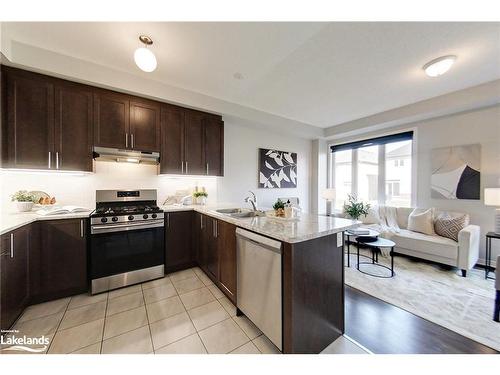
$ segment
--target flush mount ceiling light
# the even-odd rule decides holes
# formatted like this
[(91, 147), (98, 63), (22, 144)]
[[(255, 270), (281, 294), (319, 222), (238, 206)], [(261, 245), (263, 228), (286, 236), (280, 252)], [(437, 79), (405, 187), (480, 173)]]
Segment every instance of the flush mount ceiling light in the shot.
[(447, 72), (451, 67), (455, 61), (457, 57), (453, 55), (449, 55), (447, 56), (443, 56), (435, 59), (429, 62), (423, 66), (423, 69), (429, 77), (436, 77), (441, 75)]
[(137, 66), (142, 70), (146, 72), (151, 72), (155, 70), (157, 66), (157, 61), (155, 55), (150, 49), (146, 48), (154, 43), (151, 38), (145, 35), (140, 35), (139, 39), (144, 45), (144, 47), (137, 48), (134, 54), (134, 59)]

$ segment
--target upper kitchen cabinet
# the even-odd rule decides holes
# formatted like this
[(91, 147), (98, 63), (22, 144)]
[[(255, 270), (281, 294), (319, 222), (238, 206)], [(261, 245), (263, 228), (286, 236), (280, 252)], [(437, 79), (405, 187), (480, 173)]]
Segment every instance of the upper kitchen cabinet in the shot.
[(162, 108), (161, 125), (161, 152), (160, 173), (171, 174), (204, 175), (223, 176), (223, 123), (219, 116), (165, 104)]
[(6, 108), (2, 132), (4, 141), (2, 145), (5, 149), (2, 154), (2, 166), (10, 168), (67, 170), (92, 171), (92, 97), (91, 90), (86, 86), (13, 68), (3, 67), (2, 72), (4, 77), (3, 82), (6, 99)]
[(207, 175), (218, 176), (223, 176), (224, 134), (224, 124), (219, 117), (207, 117), (204, 121), (205, 157), (205, 166)]
[(94, 146), (103, 147), (125, 149), (131, 148), (131, 142), (129, 130), (129, 122), (130, 118), (129, 114), (130, 108), (129, 96), (102, 90), (100, 90), (94, 94)]
[(4, 149), (2, 153), (2, 166), (10, 168), (28, 168), (45, 169), (54, 168), (54, 84), (43, 76), (25, 71), (2, 66), (4, 103), (6, 110), (3, 115), (2, 136), (2, 145)]
[(205, 149), (204, 140), (204, 133), (203, 122), (205, 114), (196, 111), (186, 110), (185, 114), (184, 133), (184, 173), (192, 175), (201, 175), (206, 174), (205, 163), (205, 157), (204, 153)]
[(63, 170), (86, 171), (92, 171), (93, 164), (92, 159), (93, 106), (92, 93), (86, 86), (69, 83), (64, 83), (55, 85), (55, 129), (54, 133), (55, 141), (55, 168)]
[(130, 133), (131, 137), (130, 142), (130, 148), (142, 151), (156, 152), (160, 151), (160, 120), (161, 108), (159, 103), (148, 101), (142, 101), (134, 100), (130, 102)]
[(161, 110), (161, 140), (160, 173), (180, 174), (184, 174), (184, 111), (182, 108), (168, 105), (164, 105)]

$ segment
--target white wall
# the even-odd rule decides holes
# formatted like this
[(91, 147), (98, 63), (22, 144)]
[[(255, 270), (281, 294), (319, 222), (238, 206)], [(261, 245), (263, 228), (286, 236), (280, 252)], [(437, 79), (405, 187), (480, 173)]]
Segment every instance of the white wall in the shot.
[[(483, 188), (488, 187), (500, 187), (500, 105), (496, 106), (475, 110), (423, 121), (383, 130), (384, 134), (389, 131), (394, 132), (404, 129), (415, 128), (416, 150), (417, 205), (421, 207), (435, 207), (440, 209), (470, 213), (471, 223), (481, 225), (481, 237), (480, 262), (483, 262), (485, 255), (485, 245), (484, 234), (494, 229), (494, 208), (485, 206), (483, 199)], [(457, 145), (473, 144), (478, 143), (482, 145), (481, 158), (481, 200), (446, 200), (432, 199), (430, 186), (431, 172), (431, 150), (435, 148)], [(355, 138), (369, 138), (382, 134), (379, 132), (371, 132)], [(493, 255), (500, 254), (500, 244), (498, 240), (493, 245)], [(354, 138), (335, 139), (335, 143), (343, 143)]]
[(131, 189), (150, 188), (158, 190), (158, 203), (162, 203), (168, 195), (174, 195), (176, 190), (193, 189), (195, 185), (205, 186), (209, 194), (208, 203), (215, 203), (217, 198), (217, 177), (157, 176), (157, 167), (149, 165), (140, 165), (125, 163), (106, 162), (98, 161), (96, 165), (96, 174), (74, 175), (47, 173), (22, 173), (4, 171), (0, 172), (1, 209), (8, 211), (14, 211), (15, 207), (10, 201), (10, 195), (17, 190), (41, 190), (55, 197), (60, 204), (70, 204), (81, 205), (92, 209), (95, 208), (95, 191), (101, 189)]
[[(242, 120), (225, 117), (225, 176), (218, 182), (218, 201), (235, 203), (241, 206), (247, 206), (243, 199), (248, 195), (248, 190), (254, 191), (257, 196), (260, 206), (271, 207), (278, 197), (299, 197), (301, 206), (304, 211), (309, 211), (310, 207), (311, 159), (311, 141), (304, 139), (275, 132), (259, 127), (246, 126)], [(297, 188), (275, 189), (268, 189), (258, 188), (258, 148), (270, 148), (285, 151), (296, 152), (298, 160), (297, 172), (298, 176), (297, 183)]]

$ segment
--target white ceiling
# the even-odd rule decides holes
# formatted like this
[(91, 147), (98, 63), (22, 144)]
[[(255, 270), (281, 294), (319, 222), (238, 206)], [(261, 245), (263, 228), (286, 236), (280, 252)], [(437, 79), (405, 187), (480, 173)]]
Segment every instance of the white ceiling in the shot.
[[(500, 23), (115, 23), (2, 23), (2, 38), (3, 42), (16, 41), (147, 78), (322, 128), (328, 127), (500, 78)], [(142, 73), (133, 63), (133, 52), (139, 45), (139, 34), (148, 34), (154, 41), (153, 49), (158, 59), (158, 69), (152, 73)], [(428, 78), (421, 68), (427, 61), (446, 54), (458, 55), (457, 62), (446, 75), (436, 78)], [(238, 71), (245, 78), (239, 81), (232, 76)]]

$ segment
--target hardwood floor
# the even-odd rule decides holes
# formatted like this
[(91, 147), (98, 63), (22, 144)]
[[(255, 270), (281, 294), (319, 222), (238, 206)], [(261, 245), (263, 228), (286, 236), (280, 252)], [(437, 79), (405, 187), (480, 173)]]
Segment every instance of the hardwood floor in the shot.
[(346, 285), (345, 290), (345, 334), (376, 354), (495, 354), (497, 351), (436, 324), (426, 320), (388, 303)]

